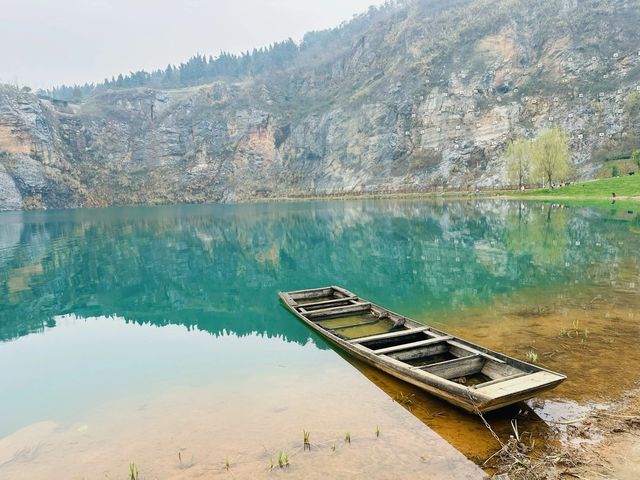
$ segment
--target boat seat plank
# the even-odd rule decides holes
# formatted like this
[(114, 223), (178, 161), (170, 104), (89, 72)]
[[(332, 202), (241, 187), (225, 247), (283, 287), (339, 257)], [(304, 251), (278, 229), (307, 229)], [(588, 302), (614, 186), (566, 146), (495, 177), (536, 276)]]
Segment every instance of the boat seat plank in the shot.
[(353, 344), (358, 343), (365, 343), (371, 341), (381, 340), (399, 337), (410, 335), (423, 332), (430, 327), (425, 326), (423, 327), (406, 329), (387, 333), (356, 338), (349, 341)]
[(479, 384), (473, 386), (472, 388), (476, 389), (480, 389), (499, 383), (521, 377), (529, 374), (529, 372), (520, 372), (515, 374), (514, 374), (500, 378), (495, 379)]
[(383, 354), (387, 354), (400, 351), (413, 349), (447, 341), (455, 337), (449, 336), (443, 336), (441, 337), (433, 338), (425, 340), (418, 341), (405, 344), (388, 347), (372, 351), (377, 355)]
[(321, 328), (325, 329), (325, 330), (333, 332), (338, 331), (365, 326), (372, 325), (377, 323), (381, 321), (381, 320), (377, 318), (375, 319), (370, 321), (362, 322), (354, 324), (341, 326), (337, 327), (325, 327), (321, 326)]
[(357, 302), (351, 305), (331, 307), (322, 309), (315, 310), (305, 313), (305, 316), (309, 318), (315, 318), (329, 315), (333, 315), (343, 313), (353, 313), (362, 311), (370, 308), (371, 304), (367, 302)]
[(339, 298), (328, 300), (316, 302), (310, 302), (296, 305), (296, 308), (308, 310), (310, 307), (314, 307), (326, 305), (332, 305), (338, 303), (343, 303), (348, 301), (357, 300), (357, 296), (348, 296), (350, 297)]
[(450, 341), (449, 344), (451, 345), (467, 351), (475, 355), (479, 355), (485, 358), (502, 364), (507, 363), (503, 360), (498, 358), (476, 349), (457, 341)]
[(541, 371), (502, 382), (487, 386), (481, 389), (483, 394), (494, 398), (506, 396), (542, 387), (547, 384), (560, 381), (563, 377), (553, 373), (545, 371)]
[(475, 354), (473, 355), (467, 356), (431, 364), (423, 367), (415, 368), (423, 371), (448, 379), (471, 375), (480, 371), (486, 359), (479, 355)]
[(322, 287), (324, 288), (302, 290), (287, 292), (285, 293), (291, 298), (295, 301), (298, 300), (303, 300), (311, 298), (317, 298), (334, 294), (334, 289), (331, 287)]

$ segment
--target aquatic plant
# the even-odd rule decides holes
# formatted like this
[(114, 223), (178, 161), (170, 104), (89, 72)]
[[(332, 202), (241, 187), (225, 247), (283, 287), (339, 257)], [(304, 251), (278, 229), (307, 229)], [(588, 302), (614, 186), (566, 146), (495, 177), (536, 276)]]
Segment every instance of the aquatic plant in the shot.
[(311, 445), (309, 440), (310, 432), (303, 430), (303, 451), (309, 450), (311, 449)]
[(380, 433), (380, 429), (379, 425), (376, 425), (376, 429), (375, 434), (376, 432), (376, 438), (379, 438), (381, 431)]
[(395, 396), (394, 399), (396, 402), (404, 406), (409, 406), (413, 405), (413, 400), (414, 394), (408, 394), (408, 395), (402, 392), (398, 392)]
[(345, 443), (351, 444), (351, 437), (350, 432), (346, 432), (345, 437)]
[(529, 349), (526, 354), (526, 356), (527, 360), (531, 363), (537, 363), (538, 359), (538, 354), (535, 350), (531, 349)]
[(589, 337), (590, 332), (587, 327), (581, 328), (579, 319), (573, 319), (571, 328), (563, 328), (560, 332), (560, 336), (567, 336), (568, 338), (581, 337), (582, 335), (581, 343), (584, 343), (584, 340)]
[(282, 451), (280, 451), (278, 457), (278, 465), (280, 468), (284, 468), (289, 466), (289, 458), (287, 453)]
[(227, 456), (225, 459), (225, 468), (228, 472), (230, 469), (230, 467), (231, 465), (229, 457)]
[(138, 469), (135, 465), (134, 463), (130, 463), (129, 470), (129, 480), (139, 480), (139, 473)]
[(336, 448), (335, 442), (333, 445), (332, 443), (331, 450), (335, 452)]

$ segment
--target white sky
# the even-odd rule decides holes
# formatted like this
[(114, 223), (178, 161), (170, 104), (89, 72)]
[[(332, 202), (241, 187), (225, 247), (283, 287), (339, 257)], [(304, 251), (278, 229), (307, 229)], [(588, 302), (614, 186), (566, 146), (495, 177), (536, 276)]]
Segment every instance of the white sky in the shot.
[(184, 61), (196, 53), (217, 55), (221, 50), (237, 53), (291, 37), (298, 42), (307, 31), (333, 27), (368, 8), (372, 4), (382, 4), (382, 0), (58, 0), (0, 0), (0, 82), (38, 87), (89, 82), (101, 82), (105, 77), (142, 69), (151, 70)]

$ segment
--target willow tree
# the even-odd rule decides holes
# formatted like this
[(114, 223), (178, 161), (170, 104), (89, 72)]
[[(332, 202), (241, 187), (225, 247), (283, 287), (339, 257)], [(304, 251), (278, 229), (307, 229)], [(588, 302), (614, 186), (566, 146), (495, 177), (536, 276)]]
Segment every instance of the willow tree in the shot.
[(531, 166), (531, 154), (532, 146), (530, 141), (526, 139), (516, 139), (508, 145), (505, 155), (506, 159), (507, 175), (510, 182), (517, 182), (520, 189), (527, 181), (529, 177)]
[(550, 186), (556, 181), (562, 181), (567, 179), (571, 171), (570, 164), (570, 157), (567, 136), (563, 130), (557, 127), (543, 131), (532, 143), (531, 156), (533, 174), (536, 178), (540, 178)]

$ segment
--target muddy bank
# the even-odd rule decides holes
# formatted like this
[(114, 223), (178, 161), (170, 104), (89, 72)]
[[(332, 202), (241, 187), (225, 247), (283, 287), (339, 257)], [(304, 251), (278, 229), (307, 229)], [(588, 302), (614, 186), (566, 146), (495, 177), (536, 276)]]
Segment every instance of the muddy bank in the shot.
[(560, 445), (532, 454), (532, 445), (525, 441), (519, 442), (512, 436), (498, 453), (484, 465), (490, 467), (489, 471), (494, 472), (497, 478), (555, 480), (567, 478), (590, 479), (634, 480), (640, 477), (640, 389), (638, 385), (634, 390), (625, 395), (616, 402), (595, 409), (584, 416), (558, 423), (565, 426), (563, 439)]

